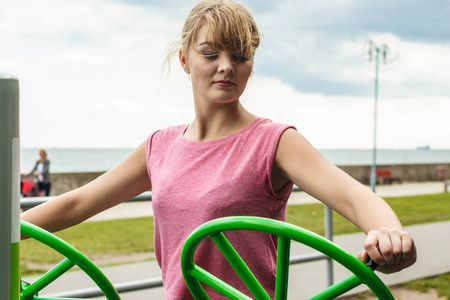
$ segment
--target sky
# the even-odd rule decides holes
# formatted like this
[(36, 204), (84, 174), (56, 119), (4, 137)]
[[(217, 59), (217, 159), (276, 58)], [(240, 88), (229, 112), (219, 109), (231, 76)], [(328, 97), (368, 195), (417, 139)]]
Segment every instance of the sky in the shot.
[[(255, 57), (254, 73), (241, 100), (244, 106), (253, 113), (278, 122), (292, 124), (317, 148), (368, 149), (374, 147), (375, 79), (375, 55), (369, 56), (370, 45), (380, 48), (387, 46), (386, 60), (379, 59), (376, 148), (409, 149), (428, 145), (434, 149), (450, 149), (450, 0), (401, 0), (397, 1), (321, 0), (242, 0), (243, 4), (251, 11), (264, 37)], [(20, 144), (25, 148), (135, 148), (153, 131), (173, 125), (190, 123), (194, 117), (191, 83), (175, 58), (172, 62), (170, 70), (162, 69), (168, 46), (179, 37), (184, 19), (197, 1), (185, 0), (64, 0), (1, 0), (0, 5), (0, 72), (11, 74), (18, 78), (20, 86)]]

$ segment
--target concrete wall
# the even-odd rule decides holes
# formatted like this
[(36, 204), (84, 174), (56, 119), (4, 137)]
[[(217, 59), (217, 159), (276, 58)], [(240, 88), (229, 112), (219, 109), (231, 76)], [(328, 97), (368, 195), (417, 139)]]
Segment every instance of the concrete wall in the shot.
[[(72, 190), (82, 186), (92, 181), (104, 173), (104, 172), (89, 172), (85, 173), (51, 173), (51, 179), (52, 183), (51, 192), (51, 196), (56, 196)], [(23, 179), (27, 174), (22, 174)]]
[[(443, 180), (450, 178), (450, 164), (419, 164), (415, 165), (390, 165), (378, 166), (378, 168), (389, 168), (392, 172), (393, 175), (398, 175), (402, 177), (403, 182), (417, 182)], [(52, 173), (52, 186), (51, 195), (55, 196), (74, 189), (86, 184), (103, 174), (103, 172), (97, 172), (95, 173)], [(363, 184), (369, 184), (370, 180), (370, 172), (371, 166), (337, 166)]]
[(93, 173), (51, 173), (52, 186), (51, 195), (59, 195), (63, 193), (67, 192), (82, 186), (92, 181), (104, 173), (105, 172), (97, 172)]
[[(435, 181), (439, 181), (450, 178), (450, 164), (415, 164), (411, 165), (380, 165), (376, 168), (389, 168), (394, 176), (401, 176), (403, 182), (414, 182)], [(370, 184), (370, 178), (371, 166), (337, 166), (363, 184)]]

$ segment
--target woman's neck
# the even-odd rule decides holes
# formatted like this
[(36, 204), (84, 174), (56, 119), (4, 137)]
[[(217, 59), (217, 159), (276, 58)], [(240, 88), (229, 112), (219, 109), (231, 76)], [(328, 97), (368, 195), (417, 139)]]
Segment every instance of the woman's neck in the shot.
[(200, 142), (212, 141), (224, 138), (241, 130), (257, 119), (258, 117), (250, 113), (241, 105), (239, 101), (235, 103), (230, 103), (226, 105), (213, 105), (208, 109), (201, 110), (196, 107), (196, 115), (194, 120), (188, 127), (184, 135), (185, 138), (191, 141)]

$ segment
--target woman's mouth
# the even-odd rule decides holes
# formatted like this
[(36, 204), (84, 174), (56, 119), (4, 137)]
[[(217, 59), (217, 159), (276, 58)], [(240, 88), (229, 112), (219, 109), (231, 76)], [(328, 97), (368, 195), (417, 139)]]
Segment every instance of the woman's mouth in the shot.
[(222, 80), (214, 82), (214, 84), (219, 86), (222, 87), (231, 87), (237, 85), (234, 82), (226, 80)]

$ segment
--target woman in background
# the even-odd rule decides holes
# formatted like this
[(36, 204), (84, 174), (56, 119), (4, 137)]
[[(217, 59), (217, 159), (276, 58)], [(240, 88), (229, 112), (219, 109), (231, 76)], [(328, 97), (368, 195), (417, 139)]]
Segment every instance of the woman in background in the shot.
[(51, 185), (51, 181), (49, 169), (50, 165), (50, 161), (47, 158), (47, 153), (43, 148), (38, 151), (40, 158), (36, 163), (33, 169), (28, 176), (34, 175), (37, 180), (38, 188), (40, 193), (44, 193), (45, 197), (50, 195)]

